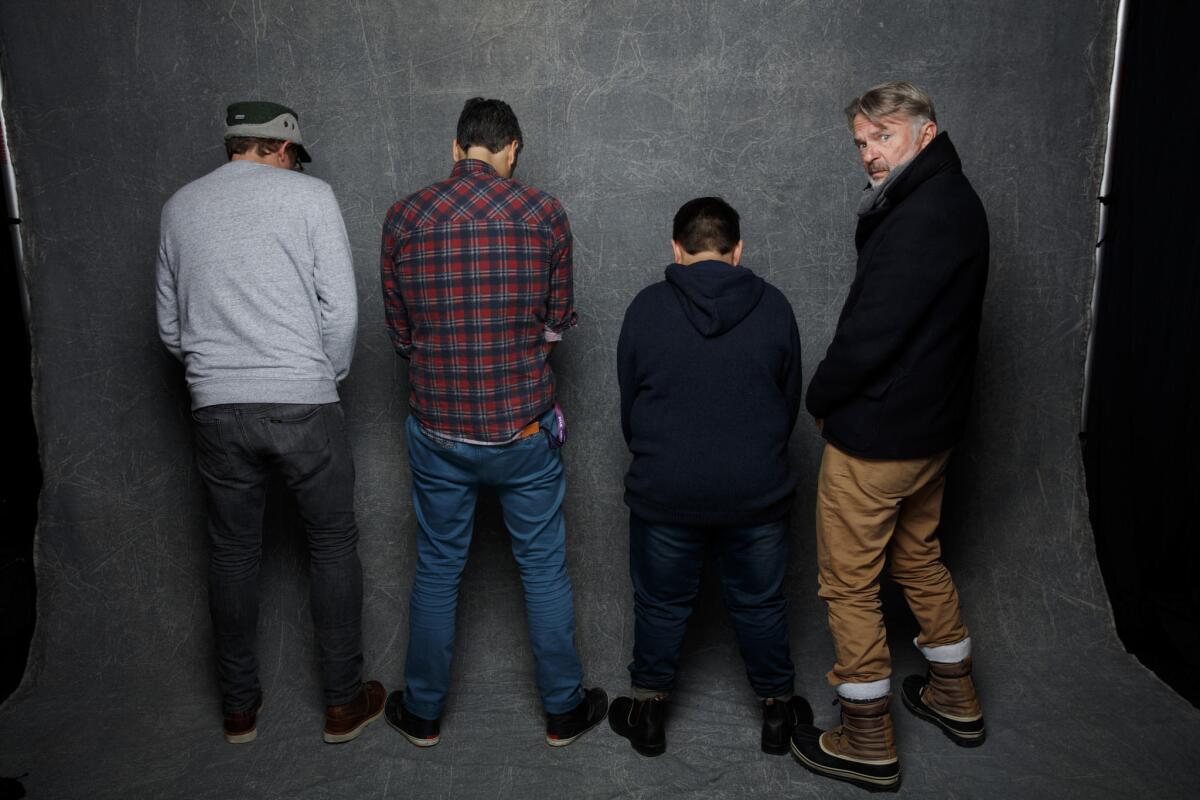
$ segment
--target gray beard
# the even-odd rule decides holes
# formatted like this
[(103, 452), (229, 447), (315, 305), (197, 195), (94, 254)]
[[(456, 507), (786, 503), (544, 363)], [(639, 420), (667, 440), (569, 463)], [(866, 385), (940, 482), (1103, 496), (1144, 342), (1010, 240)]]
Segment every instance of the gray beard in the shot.
[(862, 217), (881, 205), (885, 197), (886, 191), (894, 181), (912, 161), (912, 157), (901, 164), (891, 168), (886, 178), (877, 185), (868, 185), (862, 193), (857, 210), (857, 215)]

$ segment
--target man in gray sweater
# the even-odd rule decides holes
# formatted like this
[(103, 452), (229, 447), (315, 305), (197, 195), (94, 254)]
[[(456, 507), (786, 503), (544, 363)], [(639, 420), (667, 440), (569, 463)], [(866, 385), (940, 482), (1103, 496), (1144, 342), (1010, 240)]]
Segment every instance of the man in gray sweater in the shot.
[(349, 244), (337, 201), (326, 182), (299, 173), (308, 160), (295, 111), (270, 102), (241, 102), (228, 107), (225, 138), (228, 163), (176, 191), (162, 210), (157, 268), (157, 310), (160, 335), (168, 350), (184, 363), (191, 400), (198, 468), (208, 492), (211, 548), (209, 587), (227, 740), (232, 744), (253, 741), (262, 700), (255, 650), (262, 523), (268, 478), (279, 474), (293, 495), (309, 539), (312, 612), (326, 698), (325, 742), (347, 742), (382, 713), (386, 692), (377, 681), (362, 682), (362, 576), (353, 503), (355, 473), (336, 386), (349, 372), (357, 325), (357, 296)]

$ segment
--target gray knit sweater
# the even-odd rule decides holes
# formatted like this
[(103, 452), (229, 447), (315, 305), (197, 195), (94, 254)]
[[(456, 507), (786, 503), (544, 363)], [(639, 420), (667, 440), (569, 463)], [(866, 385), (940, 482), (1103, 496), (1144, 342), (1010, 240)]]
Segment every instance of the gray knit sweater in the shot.
[(162, 210), (157, 271), (157, 310), (160, 335), (167, 348), (184, 362), (193, 408), (226, 403), (327, 403), (338, 401), (337, 383), (349, 373), (357, 326), (357, 295), (349, 244), (338, 204), (330, 187), (320, 179), (252, 161), (232, 161), (183, 187), (171, 197)]

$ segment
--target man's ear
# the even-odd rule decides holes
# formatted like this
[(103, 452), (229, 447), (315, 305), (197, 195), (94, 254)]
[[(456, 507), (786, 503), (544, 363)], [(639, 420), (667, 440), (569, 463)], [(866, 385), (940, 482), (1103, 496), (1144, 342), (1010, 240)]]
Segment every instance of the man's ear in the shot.
[(684, 259), (684, 250), (678, 242), (672, 240), (671, 246), (672, 246), (673, 257), (675, 263), (682, 264)]
[(744, 241), (743, 240), (739, 240), (731, 252), (732, 259), (731, 263), (735, 266), (740, 265), (742, 257)]
[(508, 146), (506, 149), (506, 163), (510, 176), (515, 167), (517, 162), (518, 154), (520, 147), (520, 143), (514, 139)]
[(918, 142), (919, 146), (918, 151), (923, 150), (937, 135), (937, 123), (931, 121), (925, 123), (922, 128), (918, 138)]
[(452, 159), (456, 162), (466, 158), (466, 153), (455, 138), (452, 142)]

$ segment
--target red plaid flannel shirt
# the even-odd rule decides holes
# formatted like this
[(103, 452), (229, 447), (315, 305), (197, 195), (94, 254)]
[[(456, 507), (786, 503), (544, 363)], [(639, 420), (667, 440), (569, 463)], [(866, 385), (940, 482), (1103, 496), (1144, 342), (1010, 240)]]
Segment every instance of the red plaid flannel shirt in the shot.
[(482, 160), (466, 159), (456, 163), (449, 179), (434, 184), (394, 204), (383, 226), (381, 265), (383, 300), (389, 333), (397, 353), (409, 359), (410, 407), (423, 428), (451, 439), (488, 444), (509, 442), (528, 424), (550, 408), (555, 398), (555, 378), (548, 361), (552, 343), (577, 322), (572, 290), (572, 239), (568, 219), (558, 200), (547, 194), (503, 177)]

